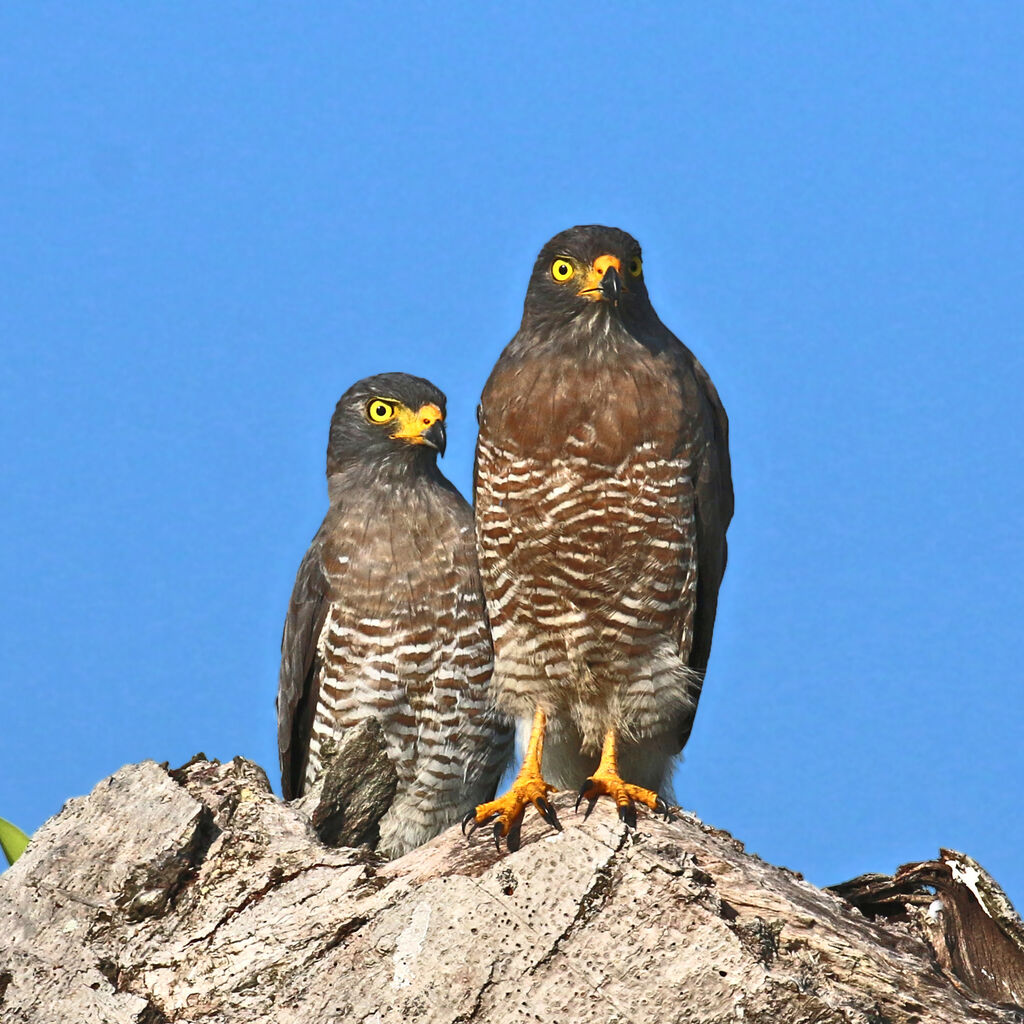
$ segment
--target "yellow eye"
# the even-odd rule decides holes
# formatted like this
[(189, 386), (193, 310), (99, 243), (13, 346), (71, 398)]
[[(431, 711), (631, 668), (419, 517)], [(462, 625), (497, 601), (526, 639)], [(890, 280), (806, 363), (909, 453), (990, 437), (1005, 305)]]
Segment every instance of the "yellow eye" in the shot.
[(642, 261), (640, 257), (633, 257), (628, 264), (628, 271), (632, 277), (639, 277), (642, 271)]
[(574, 275), (575, 271), (573, 266), (569, 261), (560, 258), (555, 260), (552, 264), (551, 269), (551, 274), (554, 280), (558, 282), (565, 282), (571, 279)]
[(367, 415), (371, 422), (378, 423), (385, 423), (393, 419), (396, 414), (396, 409), (393, 403), (380, 399), (374, 399), (367, 405)]

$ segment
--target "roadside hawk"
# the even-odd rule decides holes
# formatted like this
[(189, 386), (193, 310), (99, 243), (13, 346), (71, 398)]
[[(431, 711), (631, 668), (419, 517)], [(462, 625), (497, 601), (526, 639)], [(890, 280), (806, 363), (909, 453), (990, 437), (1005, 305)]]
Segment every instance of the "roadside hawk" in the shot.
[(372, 716), (378, 719), (398, 776), (396, 797), (380, 823), (379, 850), (396, 857), (433, 837), (479, 801), (491, 798), (511, 750), (510, 729), (494, 710), (490, 689), (492, 652), (476, 555), (471, 508), (436, 466), (445, 446), (445, 395), (427, 380), (401, 373), (383, 373), (357, 382), (342, 396), (332, 417), (327, 454), (329, 509), (300, 566), (284, 627), (277, 707), (282, 786), (286, 800), (301, 795), (320, 773), (323, 742)]
[(666, 814), (670, 768), (689, 737), (710, 652), (719, 589), (726, 564), (726, 530), (733, 512), (727, 418), (712, 382), (693, 354), (661, 323), (648, 298), (639, 244), (625, 231), (584, 225), (559, 233), (541, 251), (528, 285), (521, 328), (500, 356), (483, 390), (475, 476), (476, 531), (495, 652), (494, 687), (498, 706), (519, 720), (521, 741), (529, 733), (522, 769), (507, 794), (468, 813), (463, 826), (493, 823), (496, 838), (516, 847), (523, 810), (531, 801), (551, 825), (560, 826), (545, 796), (552, 788), (579, 787), (580, 801), (611, 795), (625, 821), (635, 823), (635, 800)]

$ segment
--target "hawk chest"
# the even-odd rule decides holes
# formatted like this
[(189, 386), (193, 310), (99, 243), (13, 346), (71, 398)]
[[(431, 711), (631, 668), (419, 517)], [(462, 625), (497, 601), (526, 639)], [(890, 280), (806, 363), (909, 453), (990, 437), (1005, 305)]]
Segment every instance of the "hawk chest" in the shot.
[(452, 522), (415, 494), (378, 507), (368, 516), (357, 510), (340, 512), (324, 548), (323, 569), (328, 586), (329, 606), (318, 643), (323, 696), (337, 714), (356, 707), (382, 711), (394, 707), (396, 701), (418, 704), (429, 696), (446, 659), (480, 617), (479, 599), (466, 576), (466, 551), (471, 549), (471, 522)]
[[(650, 354), (571, 366), (541, 365), (532, 374), (519, 370), (527, 399), (501, 401), (502, 381), (486, 397), (478, 452), (477, 525), (482, 564), (496, 638), (513, 623), (529, 620), (544, 629), (581, 621), (604, 634), (625, 636), (627, 644), (642, 636), (677, 632), (686, 597), (696, 580), (692, 468), (694, 439), (687, 420), (685, 387)], [(498, 400), (492, 417), (487, 398)]]
[(431, 619), (438, 606), (438, 592), (456, 585), (457, 555), (464, 544), (465, 523), (453, 523), (444, 508), (438, 509), (431, 496), (408, 489), (366, 508), (359, 505), (338, 511), (325, 546), (323, 566), (333, 604), (349, 616), (388, 618), (395, 625)]
[(466, 714), (480, 712), (491, 665), (491, 649), (473, 551), (472, 518), (468, 508), (456, 514), (444, 500), (430, 494), (400, 493), (369, 505), (357, 503), (333, 512), (324, 546), (322, 565), (329, 603), (317, 644), (317, 704), (310, 741), (307, 783), (320, 771), (321, 744), (371, 715), (380, 721), (403, 786), (412, 778), (417, 758), (425, 749), (439, 750), (465, 727)]

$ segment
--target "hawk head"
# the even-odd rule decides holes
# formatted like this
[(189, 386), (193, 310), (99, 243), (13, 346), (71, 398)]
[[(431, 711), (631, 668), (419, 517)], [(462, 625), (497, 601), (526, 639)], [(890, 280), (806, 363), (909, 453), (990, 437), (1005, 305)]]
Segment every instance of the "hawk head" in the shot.
[(573, 227), (556, 235), (541, 250), (530, 280), (524, 307), (524, 317), (555, 315), (575, 317), (599, 312), (626, 315), (647, 310), (650, 306), (644, 279), (640, 245), (634, 238), (622, 230), (598, 225)]
[(327, 453), (327, 476), (353, 464), (393, 463), (397, 465), (435, 464), (437, 456), (445, 451), (445, 395), (428, 380), (398, 371), (370, 376), (355, 383), (340, 398), (332, 418)]

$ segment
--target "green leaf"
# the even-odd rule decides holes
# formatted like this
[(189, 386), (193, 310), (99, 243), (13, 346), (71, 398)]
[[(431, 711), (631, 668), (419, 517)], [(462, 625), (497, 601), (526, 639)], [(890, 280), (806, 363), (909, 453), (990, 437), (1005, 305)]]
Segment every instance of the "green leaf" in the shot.
[(29, 841), (29, 837), (14, 825), (0, 817), (0, 847), (9, 864), (13, 864), (23, 852)]

